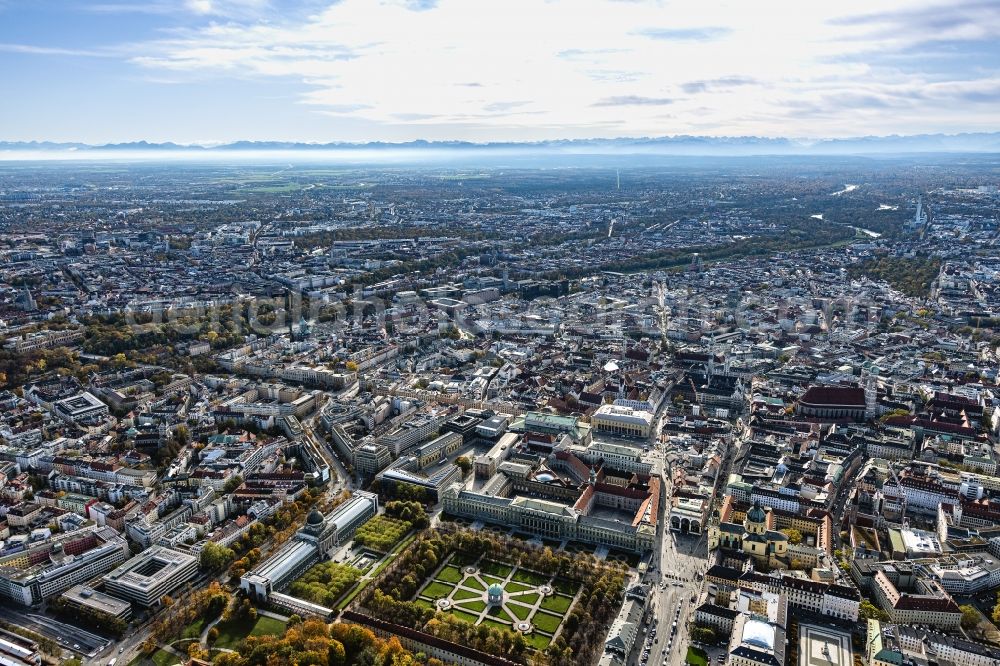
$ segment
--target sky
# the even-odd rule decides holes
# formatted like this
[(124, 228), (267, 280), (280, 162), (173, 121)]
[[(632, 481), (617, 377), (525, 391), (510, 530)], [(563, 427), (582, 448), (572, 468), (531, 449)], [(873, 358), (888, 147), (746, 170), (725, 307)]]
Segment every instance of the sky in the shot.
[(241, 140), (344, 142), (432, 140), (501, 141), (686, 135), (815, 138), (1000, 130), (1000, 0), (837, 0), (694, 0), (0, 0), (0, 140), (102, 143), (137, 141), (213, 144)]

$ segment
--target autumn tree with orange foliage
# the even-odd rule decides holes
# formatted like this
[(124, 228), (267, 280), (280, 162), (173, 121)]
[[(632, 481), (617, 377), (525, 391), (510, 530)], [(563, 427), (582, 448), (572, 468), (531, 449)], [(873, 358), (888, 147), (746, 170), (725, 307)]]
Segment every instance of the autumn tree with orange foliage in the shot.
[(290, 626), (282, 637), (265, 635), (248, 637), (236, 652), (222, 653), (215, 658), (215, 666), (282, 666), (296, 664), (300, 666), (352, 666), (359, 664), (378, 666), (443, 666), (439, 660), (433, 658), (421, 661), (403, 647), (398, 638), (381, 639), (370, 630), (358, 625), (340, 623), (329, 625), (319, 619), (310, 619)]

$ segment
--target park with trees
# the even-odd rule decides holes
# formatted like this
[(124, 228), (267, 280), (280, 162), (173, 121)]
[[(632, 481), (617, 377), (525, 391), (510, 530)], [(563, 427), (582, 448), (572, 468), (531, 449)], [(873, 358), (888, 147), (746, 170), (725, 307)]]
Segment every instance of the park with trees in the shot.
[(349, 565), (328, 561), (315, 564), (309, 568), (301, 577), (291, 584), (289, 591), (292, 595), (326, 607), (332, 608), (340, 597), (351, 587), (356, 583), (361, 576), (361, 571)]
[(423, 504), (414, 500), (393, 500), (385, 503), (385, 513), (374, 517), (358, 529), (354, 538), (355, 543), (379, 552), (386, 553), (401, 541), (410, 532), (414, 529), (425, 529), (429, 524), (429, 519)]
[(315, 618), (304, 621), (291, 624), (281, 636), (269, 635), (249, 636), (235, 650), (218, 654), (213, 661), (216, 666), (267, 666), (271, 664), (287, 664), (343, 666), (350, 664), (379, 664), (395, 666), (414, 666), (421, 663), (430, 666), (444, 666), (437, 658), (420, 658), (405, 649), (396, 637), (385, 639), (377, 637), (371, 630), (356, 624), (328, 624)]
[[(551, 548), (533, 546), (522, 540), (492, 533), (468, 531), (452, 525), (421, 532), (353, 603), (357, 611), (378, 618), (391, 618), (393, 623), (492, 654), (504, 654), (510, 659), (523, 663), (575, 664), (593, 662), (603, 648), (601, 639), (620, 606), (624, 589), (626, 566), (619, 562), (601, 562), (588, 553), (553, 552)], [(548, 580), (571, 582), (578, 591), (571, 605), (561, 611), (562, 625), (558, 634), (544, 649), (533, 648), (512, 629), (485, 623), (473, 624), (456, 615), (437, 610), (418, 599), (418, 593), (446, 559), (457, 557), (462, 561), (476, 561), (482, 559), (531, 572)]]

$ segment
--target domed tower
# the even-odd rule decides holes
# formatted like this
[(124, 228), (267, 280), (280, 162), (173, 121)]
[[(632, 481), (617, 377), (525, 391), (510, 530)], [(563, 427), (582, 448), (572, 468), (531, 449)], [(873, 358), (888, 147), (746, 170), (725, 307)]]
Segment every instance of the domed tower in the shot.
[(306, 525), (306, 530), (313, 534), (318, 534), (322, 529), (324, 525), (325, 519), (322, 513), (315, 509), (314, 509), (307, 514)]
[(322, 513), (314, 509), (307, 515), (306, 524), (299, 532), (300, 537), (315, 542), (321, 559), (325, 556), (335, 547), (338, 530), (335, 522), (327, 519)]
[(763, 535), (767, 529), (767, 515), (760, 503), (759, 499), (756, 499), (752, 507), (746, 515), (744, 526), (746, 530), (749, 534)]
[(487, 591), (487, 601), (490, 606), (498, 606), (503, 604), (504, 591), (503, 587), (496, 583), (490, 585)]

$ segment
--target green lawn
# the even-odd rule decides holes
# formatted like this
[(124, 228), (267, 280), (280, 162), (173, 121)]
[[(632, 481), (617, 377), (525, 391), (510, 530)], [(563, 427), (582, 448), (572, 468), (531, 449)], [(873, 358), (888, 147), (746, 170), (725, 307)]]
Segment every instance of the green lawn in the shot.
[(538, 630), (551, 634), (555, 632), (561, 623), (562, 618), (558, 616), (549, 614), (544, 612), (538, 612), (532, 617), (531, 621)]
[(500, 620), (509, 622), (513, 620), (512, 619), (502, 606), (493, 606), (487, 611), (487, 615), (491, 616)]
[[(571, 606), (573, 597), (579, 589), (579, 583), (563, 578), (554, 579), (551, 583), (558, 593), (545, 599), (536, 591), (536, 587), (549, 583), (550, 577), (498, 561), (472, 558), (464, 553), (453, 552), (445, 565), (418, 595), (417, 604), (425, 608), (433, 608), (432, 600), (450, 596), (454, 604), (449, 612), (458, 619), (473, 624), (480, 622), (486, 625), (512, 631), (512, 624), (523, 621), (531, 622), (536, 631), (524, 637), (532, 649), (543, 650), (550, 644), (553, 635), (559, 628), (565, 614)], [(489, 607), (482, 594), (486, 587), (494, 583), (502, 585), (509, 596), (506, 607)], [(462, 568), (474, 564), (480, 568), (478, 577), (466, 576)], [(532, 607), (540, 601), (539, 612), (533, 612)]]
[(253, 622), (247, 618), (242, 618), (219, 623), (216, 627), (219, 631), (219, 637), (212, 647), (235, 649), (247, 636), (272, 635), (280, 636), (284, 634), (285, 628), (285, 623), (270, 617), (261, 615)]
[(708, 657), (706, 652), (700, 648), (692, 647), (688, 647), (686, 658), (686, 663), (692, 666), (707, 666), (708, 662)]
[(428, 585), (422, 592), (423, 595), (432, 598), (437, 598), (446, 597), (455, 588), (452, 585), (435, 581)]
[(153, 653), (151, 657), (156, 666), (169, 666), (182, 663), (186, 660), (172, 654), (162, 649), (159, 649)]
[(477, 579), (472, 577), (468, 577), (463, 581), (462, 585), (466, 587), (482, 591), (486, 589), (484, 585)]
[(518, 620), (527, 620), (529, 615), (531, 614), (531, 609), (528, 607), (515, 604), (508, 604), (509, 610), (514, 613)]
[(200, 638), (200, 635), (204, 628), (205, 621), (202, 617), (185, 627), (180, 637), (182, 639), (195, 639)]
[(538, 650), (544, 650), (549, 644), (551, 640), (550, 637), (535, 632), (526, 636), (525, 635), (526, 642), (532, 647)]
[(542, 601), (540, 607), (546, 610), (562, 613), (566, 612), (572, 603), (572, 598), (561, 594), (557, 594), (546, 598)]
[(432, 601), (422, 598), (418, 598), (413, 602), (417, 605), (425, 608), (436, 609), (436, 604)]
[(441, 570), (435, 580), (451, 583), (459, 583), (464, 577), (464, 573), (459, 568), (451, 566), (447, 566)]
[(478, 616), (473, 614), (462, 611), (456, 610), (452, 610), (453, 615), (466, 622), (473, 624), (478, 620)]
[(470, 611), (476, 612), (480, 612), (486, 608), (486, 602), (479, 600), (474, 599), (460, 602), (460, 607)]
[(284, 634), (286, 627), (286, 622), (273, 618), (265, 616), (259, 616), (250, 633), (253, 636), (269, 635), (280, 636)]
[(361, 590), (365, 588), (370, 581), (370, 580), (364, 580), (354, 586), (351, 592), (341, 599), (334, 610), (341, 610), (347, 606), (357, 595)]
[(502, 578), (506, 578), (512, 570), (511, 566), (492, 561), (484, 561), (481, 565), (482, 572)]
[(513, 580), (516, 581), (536, 586), (544, 584), (547, 582), (547, 578), (538, 574), (522, 569), (518, 569), (513, 576)]

